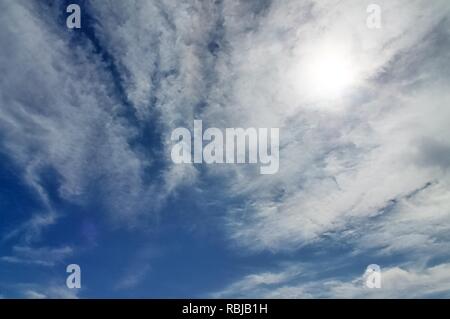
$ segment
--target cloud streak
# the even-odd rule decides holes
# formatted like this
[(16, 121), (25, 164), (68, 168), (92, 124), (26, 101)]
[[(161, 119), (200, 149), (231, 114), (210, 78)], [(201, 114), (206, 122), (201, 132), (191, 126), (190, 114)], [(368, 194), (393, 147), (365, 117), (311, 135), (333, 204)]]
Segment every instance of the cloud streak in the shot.
[[(21, 178), (43, 205), (29, 212), (28, 219), (2, 236), (4, 242), (13, 243), (12, 252), (1, 257), (4, 263), (28, 262), (53, 265), (72, 253), (69, 247), (35, 246), (46, 228), (55, 227), (66, 213), (61, 202), (109, 221), (114, 228), (143, 229), (162, 212), (176, 210), (179, 190), (199, 192), (208, 203), (215, 203), (225, 215), (211, 212), (223, 229), (230, 249), (246, 255), (269, 251), (282, 259), (305, 249), (323, 251), (337, 243), (348, 248), (348, 255), (398, 258), (402, 267), (391, 264), (385, 274), (392, 283), (402, 279), (409, 284), (387, 287), (386, 297), (400, 296), (416, 282), (423, 296), (447, 292), (448, 288), (439, 282), (447, 268), (449, 217), (449, 124), (449, 12), (448, 1), (378, 1), (383, 16), (382, 30), (367, 29), (367, 3), (350, 1), (172, 1), (91, 1), (83, 7), (83, 29), (70, 31), (61, 27), (62, 12), (58, 6), (22, 0), (0, 4), (0, 70), (0, 149), (17, 167)], [(280, 127), (280, 169), (276, 175), (262, 176), (253, 168), (245, 165), (176, 165), (170, 160), (171, 132), (177, 127), (190, 127), (194, 119), (201, 119), (206, 127)], [(354, 285), (360, 276), (353, 269), (346, 278), (326, 278), (300, 285), (287, 285), (289, 279), (304, 276), (293, 270), (274, 272), (268, 270), (246, 276), (224, 290), (223, 294), (278, 296), (371, 296)], [(352, 80), (331, 99), (310, 77), (322, 62), (341, 58), (351, 64)], [(124, 278), (120, 288), (135, 288), (148, 269)], [(30, 288), (28, 297), (49, 296)], [(196, 217), (193, 211), (185, 223)]]

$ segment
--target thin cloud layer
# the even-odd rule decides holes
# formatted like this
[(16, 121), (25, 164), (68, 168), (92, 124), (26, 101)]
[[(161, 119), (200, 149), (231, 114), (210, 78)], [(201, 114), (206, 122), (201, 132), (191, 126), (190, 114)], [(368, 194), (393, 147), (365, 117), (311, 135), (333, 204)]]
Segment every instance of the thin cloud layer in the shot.
[(432, 298), (439, 296), (448, 299), (450, 289), (449, 280), (449, 264), (441, 264), (425, 269), (405, 269), (396, 267), (383, 270), (382, 289), (370, 289), (365, 286), (362, 275), (348, 280), (342, 280), (331, 278), (319, 280), (305, 280), (298, 275), (294, 275), (288, 270), (278, 273), (265, 273), (249, 275), (219, 293), (214, 294), (213, 297), (220, 298), (314, 298), (338, 298), (342, 299), (361, 298)]
[[(377, 1), (382, 11), (381, 29), (369, 29), (366, 24), (368, 3), (351, 1), (139, 1), (90, 1), (82, 5), (83, 27), (79, 30), (66, 30), (64, 6), (23, 0), (0, 4), (0, 71), (0, 142), (2, 155), (11, 162), (17, 177), (39, 202), (2, 235), (2, 243), (11, 246), (1, 254), (3, 263), (54, 266), (66, 261), (80, 247), (64, 237), (60, 245), (45, 243), (45, 230), (61, 228), (61, 219), (80, 213), (79, 218), (106, 219), (112, 229), (132, 229), (136, 238), (155, 221), (171, 219), (173, 212), (198, 206), (212, 207), (210, 215), (231, 252), (248, 256), (270, 252), (282, 264), (305, 250), (329, 253), (329, 264), (338, 264), (349, 271), (347, 276), (302, 277), (313, 269), (314, 260), (302, 260), (302, 264), (275, 271), (268, 268), (242, 275), (214, 296), (329, 297), (395, 297), (448, 296), (448, 280), (449, 182), (450, 127), (449, 16), (449, 1)], [(175, 165), (170, 158), (172, 130), (180, 126), (192, 129), (194, 119), (201, 119), (206, 127), (280, 127), (280, 168), (278, 174), (263, 176), (251, 165)], [(343, 262), (335, 246), (346, 247), (343, 255), (353, 259), (373, 257), (386, 261), (385, 289), (374, 294), (359, 287), (360, 273)], [(146, 277), (151, 266), (133, 268), (133, 272), (114, 285), (119, 290), (133, 290)], [(60, 296), (56, 289), (42, 292), (24, 286), (27, 297)], [(193, 209), (176, 222), (189, 226), (202, 216)], [(346, 73), (344, 85), (329, 80), (339, 72)], [(415, 287), (416, 295), (404, 294)]]

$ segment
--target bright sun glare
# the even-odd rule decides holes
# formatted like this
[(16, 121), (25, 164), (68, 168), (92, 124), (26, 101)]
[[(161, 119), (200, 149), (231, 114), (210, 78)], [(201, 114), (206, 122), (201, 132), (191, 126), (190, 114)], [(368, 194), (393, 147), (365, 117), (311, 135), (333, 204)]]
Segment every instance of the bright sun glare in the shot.
[(357, 74), (355, 66), (351, 58), (350, 52), (344, 48), (339, 46), (323, 45), (318, 45), (302, 57), (300, 64), (295, 72), (297, 75), (297, 80), (300, 86), (298, 88), (300, 94), (314, 100), (334, 100), (341, 97), (356, 85), (357, 78)]
[(336, 98), (345, 92), (345, 90), (351, 87), (355, 80), (355, 74), (351, 62), (347, 57), (335, 52), (324, 52), (312, 58), (306, 70), (309, 81), (309, 88), (315, 96), (318, 94), (332, 98)]

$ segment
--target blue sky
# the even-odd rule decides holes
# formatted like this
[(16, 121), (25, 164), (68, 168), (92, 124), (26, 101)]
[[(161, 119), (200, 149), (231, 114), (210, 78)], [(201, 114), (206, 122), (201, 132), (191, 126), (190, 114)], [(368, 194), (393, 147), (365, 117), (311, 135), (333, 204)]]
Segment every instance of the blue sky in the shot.
[[(368, 1), (316, 1), (142, 1), (44, 1), (0, 1), (0, 279), (0, 298), (188, 297), (363, 298), (450, 297), (450, 160), (449, 57), (450, 7), (447, 1), (376, 1), (381, 10), (381, 28), (372, 30), (366, 23)], [(253, 164), (174, 164), (171, 160), (171, 132), (178, 127), (192, 128), (194, 119), (202, 119), (204, 127), (280, 128), (280, 168), (275, 175), (261, 175)], [(363, 277), (367, 265), (380, 264), (383, 284), (381, 289), (365, 289)], [(65, 266), (79, 263), (82, 273), (82, 289), (67, 289)], [(72, 2), (81, 6), (81, 29), (66, 28), (66, 6)]]

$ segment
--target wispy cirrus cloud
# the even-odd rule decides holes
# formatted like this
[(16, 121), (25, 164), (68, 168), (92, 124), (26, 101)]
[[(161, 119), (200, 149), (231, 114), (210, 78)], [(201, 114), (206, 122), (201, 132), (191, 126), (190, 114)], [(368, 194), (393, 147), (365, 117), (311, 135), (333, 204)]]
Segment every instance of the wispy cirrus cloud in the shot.
[[(133, 215), (157, 209), (159, 197), (154, 195), (157, 190), (145, 175), (153, 160), (132, 145), (133, 141), (141, 132), (120, 114), (124, 112), (123, 102), (117, 95), (108, 66), (100, 54), (96, 54), (94, 44), (82, 39), (83, 46), (78, 44), (68, 30), (57, 25), (57, 13), (53, 10), (44, 10), (46, 5), (33, 2), (19, 1), (2, 5), (4, 16), (0, 41), (5, 44), (0, 59), (4, 75), (1, 81), (1, 118), (0, 125), (3, 152), (22, 168), (24, 180), (34, 189), (46, 208), (45, 214), (55, 216), (61, 214), (54, 209), (45, 181), (49, 173), (57, 184), (57, 196), (78, 205), (84, 205), (94, 200), (91, 194), (95, 192), (95, 201), (100, 200), (105, 211), (109, 211), (112, 218), (133, 223)], [(29, 221), (28, 225), (35, 230), (37, 223)], [(44, 220), (43, 216), (35, 216), (34, 220)]]
[[(57, 202), (62, 201), (112, 220), (114, 227), (141, 227), (167, 204), (170, 211), (179, 209), (172, 201), (181, 187), (201, 193), (204, 200), (216, 204), (225, 215), (215, 216), (224, 229), (231, 250), (244, 254), (269, 251), (282, 259), (306, 248), (322, 252), (337, 243), (348, 248), (348, 255), (399, 258), (399, 268), (390, 263), (386, 276), (396, 282), (396, 278), (415, 279), (424, 296), (438, 292), (446, 294), (446, 286), (438, 283), (448, 264), (433, 265), (435, 259), (448, 260), (448, 249), (449, 129), (448, 60), (449, 6), (447, 1), (378, 1), (383, 17), (381, 30), (370, 30), (365, 23), (368, 3), (349, 1), (210, 1), (91, 1), (83, 7), (83, 29), (71, 31), (61, 27), (61, 7), (23, 0), (1, 4), (0, 50), (0, 140), (2, 152), (19, 167), (21, 179), (33, 190), (43, 206), (30, 213), (29, 219), (3, 236), (5, 241), (19, 240), (12, 254), (3, 256), (3, 262), (57, 263), (72, 252), (63, 248), (44, 246), (32, 251), (44, 228), (56, 224), (64, 214)], [(170, 159), (170, 132), (178, 126), (191, 127), (193, 119), (202, 119), (205, 125), (217, 127), (279, 127), (281, 132), (280, 169), (277, 175), (261, 176), (252, 167), (228, 165), (214, 166), (174, 165)], [(223, 295), (302, 296), (369, 296), (355, 285), (359, 272), (349, 268), (346, 278), (315, 278), (316, 283), (306, 281), (303, 273), (292, 270), (264, 271), (249, 275), (224, 290)], [(354, 77), (342, 94), (330, 98), (311, 78), (311, 66), (329, 54), (350, 60)], [(118, 288), (136, 288), (149, 269), (145, 268), (125, 276)], [(401, 296), (407, 285), (385, 289), (385, 296)], [(30, 288), (28, 295), (37, 297), (53, 295)], [(287, 281), (297, 278), (300, 284), (291, 286)], [(435, 286), (436, 290), (424, 289), (427, 284)], [(193, 211), (185, 223), (196, 217)]]
[(26, 284), (18, 284), (15, 288), (18, 297), (28, 299), (78, 299), (79, 291), (77, 290), (69, 289), (64, 286), (54, 282), (48, 285)]
[[(256, 124), (281, 127), (282, 143), (279, 174), (270, 178), (254, 176), (247, 168), (233, 167), (226, 172), (235, 170), (231, 184), (231, 195), (246, 194), (246, 205), (234, 210), (230, 218), (230, 234), (238, 243), (246, 245), (251, 249), (282, 249), (298, 247), (318, 239), (324, 233), (345, 228), (354, 218), (369, 218), (380, 213), (391, 201), (411, 193), (429, 183), (439, 180), (445, 188), (447, 176), (441, 174), (440, 168), (425, 168), (417, 164), (416, 157), (424, 151), (419, 148), (421, 139), (428, 137), (442, 141), (447, 134), (448, 113), (444, 108), (449, 99), (444, 89), (448, 82), (448, 74), (436, 71), (446, 63), (440, 59), (428, 61), (427, 51), (443, 45), (431, 37), (425, 43), (421, 40), (430, 32), (445, 31), (445, 17), (448, 13), (448, 6), (441, 1), (426, 9), (421, 1), (407, 4), (400, 1), (381, 4), (385, 29), (381, 32), (370, 31), (364, 23), (366, 14), (362, 4), (354, 5), (344, 1), (339, 3), (273, 4), (257, 22), (252, 34), (232, 32), (227, 44), (234, 48), (231, 55), (226, 57), (228, 69), (223, 74), (223, 85), (235, 99), (222, 111), (211, 112), (211, 120), (225, 118), (244, 127)], [(313, 51), (317, 42), (339, 39), (353, 46), (349, 51), (361, 73), (360, 83), (348, 97), (325, 102), (319, 96), (307, 101), (302, 96), (303, 84), (288, 76), (292, 66), (301, 61), (303, 52)], [(396, 11), (404, 4), (409, 14), (397, 18)], [(429, 21), (420, 16), (424, 10), (430, 13)], [(293, 19), (292, 24), (286, 23), (286, 17)], [(236, 81), (231, 81), (230, 74), (236, 76)], [(237, 10), (238, 6), (230, 6), (229, 10)], [(240, 16), (238, 12), (225, 17)], [(240, 25), (233, 25), (233, 31)], [(302, 18), (302, 23), (295, 20)]]
[(44, 266), (53, 266), (58, 263), (62, 263), (64, 261), (69, 257), (73, 255), (74, 251), (72, 247), (66, 246), (56, 248), (44, 247), (15, 246), (14, 246), (12, 250), (13, 250), (13, 255), (0, 257), (1, 261), (9, 263), (28, 264), (34, 264)]
[(321, 298), (338, 298), (342, 299), (359, 298), (423, 298), (448, 297), (450, 293), (449, 274), (449, 264), (440, 264), (432, 267), (419, 269), (408, 269), (397, 267), (382, 269), (382, 289), (370, 289), (365, 286), (363, 275), (342, 279), (331, 277), (311, 280), (300, 275), (288, 270), (272, 273), (261, 273), (248, 275), (223, 290), (212, 295), (217, 298)]

